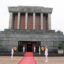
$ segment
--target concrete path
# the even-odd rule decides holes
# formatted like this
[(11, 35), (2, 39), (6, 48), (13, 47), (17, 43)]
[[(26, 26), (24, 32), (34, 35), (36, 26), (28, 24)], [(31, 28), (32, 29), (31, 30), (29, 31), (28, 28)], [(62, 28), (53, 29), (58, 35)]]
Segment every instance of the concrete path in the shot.
[[(45, 57), (34, 57), (37, 63), (38, 64), (64, 64), (64, 57), (49, 57), (49, 62), (47, 63), (45, 63)], [(24, 57), (18, 56), (14, 56), (14, 58), (12, 60), (10, 56), (0, 56), (0, 64), (16, 64)]]

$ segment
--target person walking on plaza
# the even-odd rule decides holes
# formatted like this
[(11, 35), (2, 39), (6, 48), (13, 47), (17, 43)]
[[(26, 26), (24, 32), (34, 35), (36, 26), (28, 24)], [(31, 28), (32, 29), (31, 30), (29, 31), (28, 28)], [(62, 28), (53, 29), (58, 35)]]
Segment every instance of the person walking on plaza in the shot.
[(11, 50), (11, 58), (13, 58), (14, 52), (13, 47)]
[(45, 62), (48, 62), (48, 46), (45, 46)]

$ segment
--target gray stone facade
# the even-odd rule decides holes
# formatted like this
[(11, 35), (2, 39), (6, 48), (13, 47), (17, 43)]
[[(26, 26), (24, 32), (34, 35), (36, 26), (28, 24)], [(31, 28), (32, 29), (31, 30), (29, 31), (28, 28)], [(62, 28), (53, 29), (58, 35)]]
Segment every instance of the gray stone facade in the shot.
[(18, 42), (21, 41), (38, 41), (42, 44), (39, 45), (42, 46), (48, 45), (49, 51), (49, 52), (53, 53), (51, 52), (57, 52), (58, 48), (58, 43), (60, 42), (64, 42), (64, 36), (62, 32), (56, 32), (53, 30), (46, 30), (48, 31), (40, 30), (35, 31), (37, 30), (16, 30), (10, 29), (12, 30), (7, 29), (4, 31), (0, 31), (0, 51), (10, 51), (13, 46), (18, 46)]
[(9, 12), (39, 12), (48, 13), (52, 13), (52, 8), (41, 7), (33, 6), (34, 7), (30, 6), (19, 6), (17, 7), (11, 7), (7, 8), (9, 9)]

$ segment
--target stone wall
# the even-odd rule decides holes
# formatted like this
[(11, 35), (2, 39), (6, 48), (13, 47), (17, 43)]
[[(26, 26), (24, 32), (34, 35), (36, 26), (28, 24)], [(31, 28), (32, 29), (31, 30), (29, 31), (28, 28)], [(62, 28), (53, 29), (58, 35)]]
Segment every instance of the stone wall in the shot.
[[(4, 30), (6, 31), (1, 31), (0, 34), (0, 51), (10, 51), (13, 46), (18, 46), (18, 41), (40, 41), (41, 42), (41, 46), (43, 46), (48, 45), (49, 51), (50, 52), (54, 52), (56, 49), (57, 51), (58, 42), (60, 41), (64, 41), (64, 37), (62, 33), (60, 32), (56, 32), (53, 30), (46, 31), (40, 30), (42, 31), (36, 30), (38, 31), (34, 30)], [(52, 51), (53, 49), (54, 51)]]

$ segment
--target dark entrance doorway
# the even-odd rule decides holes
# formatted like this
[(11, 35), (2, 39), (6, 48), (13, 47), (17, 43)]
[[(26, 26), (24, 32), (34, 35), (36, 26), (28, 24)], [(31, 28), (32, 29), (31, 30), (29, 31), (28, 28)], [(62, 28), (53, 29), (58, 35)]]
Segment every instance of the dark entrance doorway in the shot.
[(40, 51), (39, 50), (39, 46), (42, 44), (38, 41), (19, 41), (18, 44), (18, 52), (23, 52), (23, 47), (25, 47), (25, 52), (33, 52), (34, 50), (34, 45), (36, 48), (36, 52)]
[(27, 44), (27, 52), (32, 52), (32, 44)]

